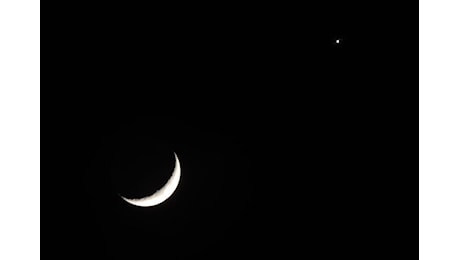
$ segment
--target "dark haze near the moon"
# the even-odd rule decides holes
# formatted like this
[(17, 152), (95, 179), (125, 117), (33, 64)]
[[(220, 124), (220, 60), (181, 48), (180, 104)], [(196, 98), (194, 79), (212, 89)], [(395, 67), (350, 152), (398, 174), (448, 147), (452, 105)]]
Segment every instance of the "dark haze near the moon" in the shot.
[[(97, 152), (98, 156), (91, 174), (104, 175), (107, 182), (99, 185), (90, 184), (93, 193), (106, 198), (111, 206), (102, 206), (108, 210), (101, 215), (106, 219), (101, 225), (110, 244), (115, 246), (114, 255), (143, 254), (151, 250), (159, 256), (171, 251), (170, 256), (197, 253), (209, 249), (209, 245), (227, 236), (244, 232), (244, 226), (250, 222), (246, 217), (249, 211), (249, 204), (252, 199), (248, 174), (251, 168), (247, 149), (235, 138), (212, 129), (209, 124), (205, 125), (180, 120), (180, 114), (175, 116), (153, 115), (136, 115), (117, 119), (120, 125), (116, 130), (104, 137)], [(138, 198), (150, 195), (163, 186), (170, 177), (174, 166), (174, 152), (181, 162), (181, 177), (178, 188), (170, 198), (161, 204), (150, 208), (138, 208), (123, 201), (118, 194), (131, 198)], [(174, 240), (179, 240), (184, 251), (174, 251)], [(95, 169), (104, 169), (105, 172), (97, 173)], [(130, 248), (136, 248), (132, 253)], [(108, 196), (105, 192), (113, 194)]]

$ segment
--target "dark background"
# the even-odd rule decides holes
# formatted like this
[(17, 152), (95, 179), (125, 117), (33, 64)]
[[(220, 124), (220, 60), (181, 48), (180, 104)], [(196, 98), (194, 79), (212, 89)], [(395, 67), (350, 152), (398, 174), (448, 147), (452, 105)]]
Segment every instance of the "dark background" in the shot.
[[(401, 257), (407, 259), (418, 258), (418, 66), (417, 2), (404, 6), (338, 1), (301, 5), (282, 4), (177, 5), (171, 7), (130, 4), (103, 3), (74, 6), (49, 21), (50, 43), (44, 78), (42, 148), (42, 254), (51, 259), (87, 258), (116, 259), (221, 259), (278, 257), (282, 259), (347, 257), (358, 259)], [(122, 201), (117, 193), (134, 197), (148, 194), (161, 185), (173, 165), (172, 150), (178, 154), (182, 168), (182, 178), (177, 192), (163, 204), (152, 208), (136, 208)]]

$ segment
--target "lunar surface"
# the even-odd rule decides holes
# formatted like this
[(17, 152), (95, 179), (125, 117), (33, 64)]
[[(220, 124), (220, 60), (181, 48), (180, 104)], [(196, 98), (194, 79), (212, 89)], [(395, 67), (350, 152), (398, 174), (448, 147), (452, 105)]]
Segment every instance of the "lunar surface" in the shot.
[(135, 199), (129, 199), (122, 196), (120, 197), (127, 202), (133, 205), (143, 207), (149, 207), (157, 205), (162, 203), (168, 199), (175, 191), (179, 183), (181, 173), (180, 164), (179, 160), (176, 154), (174, 152), (175, 160), (175, 166), (171, 176), (165, 185), (160, 189), (151, 195), (143, 198)]

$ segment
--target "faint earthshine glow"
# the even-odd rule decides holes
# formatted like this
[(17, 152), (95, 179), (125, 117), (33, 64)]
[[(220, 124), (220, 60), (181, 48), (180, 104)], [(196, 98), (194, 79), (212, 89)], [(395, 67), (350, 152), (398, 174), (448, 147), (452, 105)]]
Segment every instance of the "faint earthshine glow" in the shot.
[(163, 202), (169, 198), (173, 194), (177, 187), (179, 183), (181, 171), (180, 166), (179, 160), (176, 154), (174, 152), (175, 160), (175, 165), (174, 169), (170, 178), (164, 186), (151, 195), (143, 198), (137, 199), (129, 199), (122, 196), (120, 197), (127, 202), (133, 205), (143, 207), (149, 207), (157, 205)]

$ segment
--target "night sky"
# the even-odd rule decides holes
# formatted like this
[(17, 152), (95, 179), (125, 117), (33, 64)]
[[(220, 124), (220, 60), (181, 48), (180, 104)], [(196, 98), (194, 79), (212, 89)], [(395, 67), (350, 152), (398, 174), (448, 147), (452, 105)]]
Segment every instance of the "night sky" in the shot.
[[(46, 134), (53, 142), (42, 141), (52, 159), (43, 174), (43, 225), (45, 252), (55, 259), (196, 259), (260, 259), (270, 257), (277, 259), (361, 259), (416, 258), (418, 251), (418, 201), (418, 96), (416, 7), (350, 3), (343, 1), (328, 1), (320, 4), (292, 5), (248, 4), (160, 7), (135, 4), (92, 6), (84, 11), (83, 21), (67, 26), (60, 43), (70, 43), (71, 48), (62, 47), (65, 58), (72, 61), (68, 70), (61, 68), (52, 99), (56, 106), (45, 107), (47, 121), (56, 126)], [(149, 208), (134, 207), (123, 201), (118, 194), (134, 197), (149, 195), (164, 184), (174, 164), (173, 151), (181, 161), (182, 177), (177, 191), (163, 204)]]

